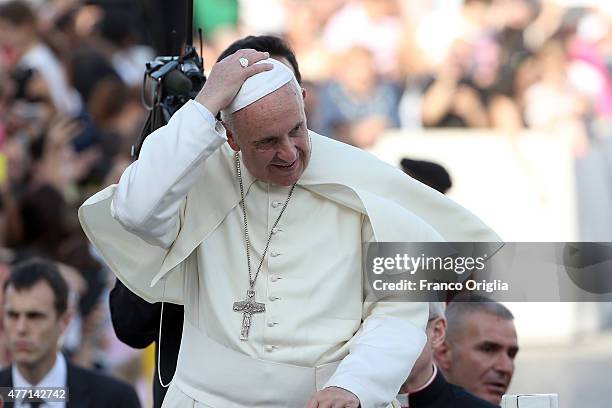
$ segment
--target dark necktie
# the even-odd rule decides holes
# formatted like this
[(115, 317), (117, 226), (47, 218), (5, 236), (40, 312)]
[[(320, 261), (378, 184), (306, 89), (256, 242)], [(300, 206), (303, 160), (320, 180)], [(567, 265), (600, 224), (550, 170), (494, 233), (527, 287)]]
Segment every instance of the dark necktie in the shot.
[(42, 400), (33, 400), (29, 402), (29, 407), (32, 408), (38, 408), (45, 402)]

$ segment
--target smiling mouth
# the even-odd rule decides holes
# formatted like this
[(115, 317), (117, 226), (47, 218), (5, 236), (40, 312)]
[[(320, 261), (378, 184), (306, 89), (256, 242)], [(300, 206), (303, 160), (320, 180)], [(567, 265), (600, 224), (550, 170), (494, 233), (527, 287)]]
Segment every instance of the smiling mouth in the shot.
[(273, 164), (273, 166), (284, 169), (289, 169), (293, 167), (297, 162), (298, 160), (296, 159), (293, 163), (287, 164)]

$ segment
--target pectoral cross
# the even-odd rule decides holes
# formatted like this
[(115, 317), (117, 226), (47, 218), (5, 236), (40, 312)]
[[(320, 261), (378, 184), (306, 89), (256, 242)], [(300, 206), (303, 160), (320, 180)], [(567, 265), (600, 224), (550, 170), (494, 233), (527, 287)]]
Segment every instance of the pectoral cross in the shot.
[(259, 303), (255, 301), (255, 291), (251, 289), (247, 290), (246, 300), (242, 301), (237, 301), (233, 303), (233, 310), (237, 312), (243, 312), (243, 318), (241, 330), (240, 340), (248, 340), (248, 336), (251, 323), (251, 318), (253, 314), (265, 312), (265, 303)]

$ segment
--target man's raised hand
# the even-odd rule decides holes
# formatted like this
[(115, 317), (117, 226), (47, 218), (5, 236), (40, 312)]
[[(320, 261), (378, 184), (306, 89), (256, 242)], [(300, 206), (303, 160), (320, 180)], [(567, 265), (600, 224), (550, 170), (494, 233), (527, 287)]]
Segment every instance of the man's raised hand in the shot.
[[(258, 73), (272, 69), (274, 65), (267, 63), (255, 64), (270, 57), (268, 52), (261, 52), (251, 49), (241, 49), (223, 59), (213, 66), (206, 82), (195, 100), (205, 106), (214, 116), (229, 105), (240, 89), (246, 79)], [(240, 58), (244, 58), (249, 62), (246, 67), (241, 66)]]

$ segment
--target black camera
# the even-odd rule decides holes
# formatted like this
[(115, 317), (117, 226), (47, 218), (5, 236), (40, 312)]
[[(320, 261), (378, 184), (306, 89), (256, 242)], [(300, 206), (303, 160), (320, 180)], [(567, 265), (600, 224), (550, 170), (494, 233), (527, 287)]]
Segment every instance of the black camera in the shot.
[(143, 81), (143, 102), (149, 113), (141, 133), (136, 142), (132, 147), (131, 156), (137, 159), (144, 140), (151, 132), (168, 123), (172, 115), (190, 99), (194, 99), (203, 86), (206, 80), (203, 69), (203, 61), (193, 46), (187, 45), (183, 56), (161, 56), (147, 63)]

